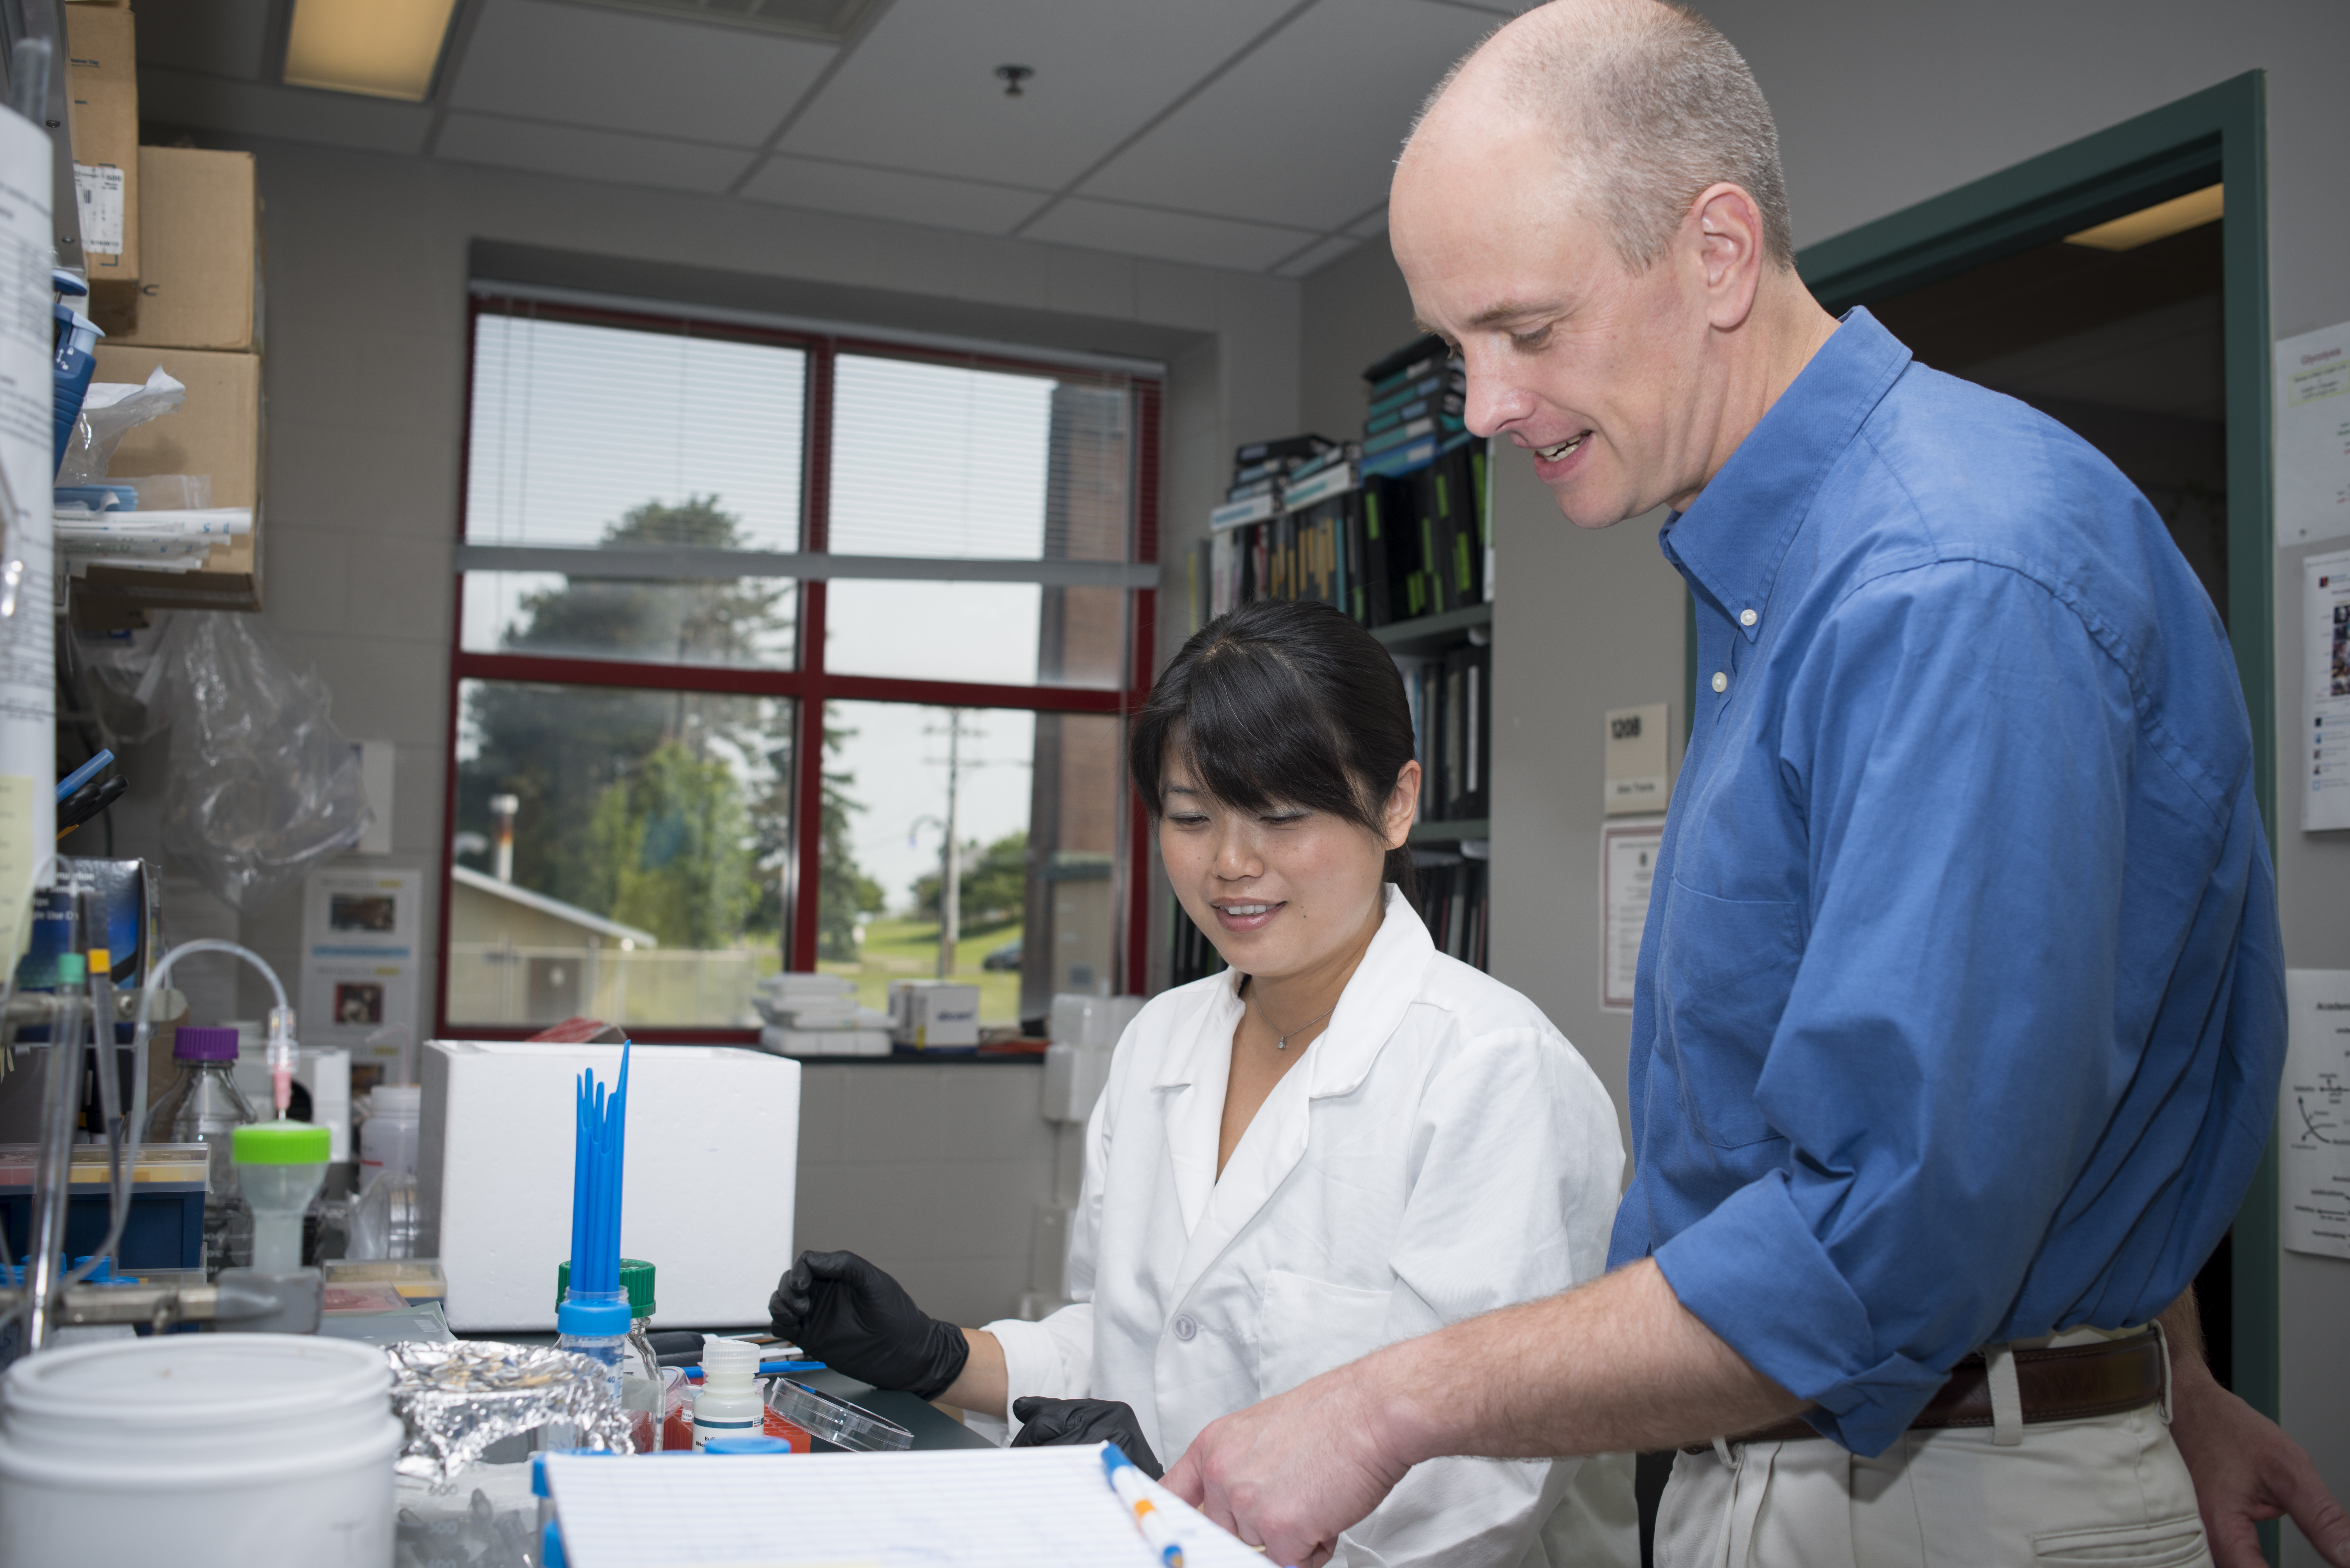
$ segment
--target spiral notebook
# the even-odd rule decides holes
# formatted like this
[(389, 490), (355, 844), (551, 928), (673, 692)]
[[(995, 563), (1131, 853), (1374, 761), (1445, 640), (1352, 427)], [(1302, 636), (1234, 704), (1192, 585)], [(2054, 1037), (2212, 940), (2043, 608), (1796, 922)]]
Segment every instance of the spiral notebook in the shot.
[[(1154, 1560), (1127, 1511), (1108, 1489), (1098, 1446), (803, 1456), (650, 1457), (635, 1460), (552, 1455), (547, 1469), (569, 1568), (1145, 1568)], [(1153, 1499), (1184, 1540), (1186, 1568), (1264, 1568), (1268, 1560), (1154, 1485)]]

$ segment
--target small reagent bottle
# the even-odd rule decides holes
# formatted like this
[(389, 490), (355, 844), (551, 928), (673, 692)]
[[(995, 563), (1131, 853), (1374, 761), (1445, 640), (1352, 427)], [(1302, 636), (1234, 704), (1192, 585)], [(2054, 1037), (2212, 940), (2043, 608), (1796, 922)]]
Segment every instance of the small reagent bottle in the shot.
[(703, 1451), (709, 1439), (757, 1435), (763, 1432), (764, 1407), (755, 1380), (763, 1348), (744, 1341), (712, 1337), (705, 1342), (703, 1352), (704, 1383), (693, 1407), (692, 1446), (695, 1452)]

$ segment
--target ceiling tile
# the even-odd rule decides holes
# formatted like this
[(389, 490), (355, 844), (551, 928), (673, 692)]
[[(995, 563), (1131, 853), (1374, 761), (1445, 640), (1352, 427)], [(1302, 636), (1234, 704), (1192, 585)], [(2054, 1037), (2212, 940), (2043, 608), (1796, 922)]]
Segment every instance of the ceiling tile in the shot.
[(257, 79), (262, 63), (269, 11), (268, 0), (173, 0), (139, 12), (137, 21), (137, 53), (140, 66), (160, 65), (252, 81)]
[(490, 0), (466, 49), (450, 102), (457, 108), (746, 147), (760, 145), (793, 108), (836, 53), (835, 47), (731, 27), (642, 16), (593, 6), (528, 0)]
[(996, 235), (1006, 234), (1049, 199), (1049, 192), (778, 155), (759, 170), (740, 192), (750, 200)]
[[(1274, 21), (1295, 0), (1183, 0), (1179, 4), (1107, 3), (1097, 0), (895, 0), (781, 144), (789, 151), (1052, 189), (1064, 186)], [(1020, 99), (1008, 98), (992, 72), (1008, 62), (1035, 70)]]
[(1287, 278), (1303, 278), (1358, 248), (1360, 242), (1343, 236), (1333, 236), (1323, 240), (1284, 261), (1273, 269), (1276, 275)]
[(1427, 92), (1456, 58), (1490, 29), (1495, 18), (1480, 11), (1416, 0), (1323, 0), (1086, 183), (1083, 193), (1325, 230), (1347, 223), (1383, 200), (1403, 135)]
[(456, 161), (486, 164), (615, 183), (710, 193), (723, 192), (742, 171), (752, 155), (735, 149), (452, 112), (435, 148), (439, 157)]
[(139, 72), (140, 119), (150, 124), (378, 151), (414, 153), (421, 150), (433, 116), (430, 107), (353, 95), (278, 86), (267, 87), (141, 63)]
[(1024, 230), (1023, 237), (1168, 260), (1248, 271), (1263, 271), (1315, 237), (1296, 230), (1071, 198), (1058, 204)]

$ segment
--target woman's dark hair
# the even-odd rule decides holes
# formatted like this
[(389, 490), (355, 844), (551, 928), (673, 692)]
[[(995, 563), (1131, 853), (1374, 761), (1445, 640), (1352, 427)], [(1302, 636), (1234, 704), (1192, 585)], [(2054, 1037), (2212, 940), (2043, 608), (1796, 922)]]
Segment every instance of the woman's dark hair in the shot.
[[(1384, 811), (1400, 769), (1415, 755), (1413, 728), (1402, 680), (1391, 656), (1364, 628), (1333, 607), (1316, 602), (1260, 599), (1218, 618), (1191, 638), (1160, 674), (1130, 734), (1130, 767), (1137, 788), (1154, 819), (1163, 812), (1165, 763), (1179, 756), (1215, 801), (1246, 812), (1284, 805), (1325, 812), (1385, 836)], [(1388, 850), (1383, 874), (1417, 907), (1417, 882), (1409, 846)]]

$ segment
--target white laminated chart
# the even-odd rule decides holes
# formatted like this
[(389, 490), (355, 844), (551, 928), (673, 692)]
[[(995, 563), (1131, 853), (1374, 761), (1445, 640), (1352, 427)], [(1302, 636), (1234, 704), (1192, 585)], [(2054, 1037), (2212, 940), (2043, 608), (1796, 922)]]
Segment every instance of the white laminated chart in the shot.
[(2287, 971), (2289, 1043), (2279, 1106), (2283, 1247), (2295, 1251), (2350, 1259), (2350, 971), (2295, 970)]
[(2350, 828), (2350, 550), (2307, 556), (2303, 560), (2303, 716), (2297, 751), (2288, 753), (2286, 777), (2299, 781), (2302, 799), (2301, 827), (2304, 832)]
[[(546, 1468), (563, 1535), (565, 1560), (575, 1568), (1148, 1568), (1154, 1559), (1125, 1508), (1109, 1490), (1097, 1446), (639, 1460), (551, 1456)], [(1265, 1568), (1267, 1560), (1148, 1481), (1151, 1500), (1182, 1536), (1187, 1568)]]
[(2350, 534), (2350, 322), (2278, 341), (2275, 347), (2276, 389), (2275, 403), (2275, 536), (2278, 545), (2302, 545)]

